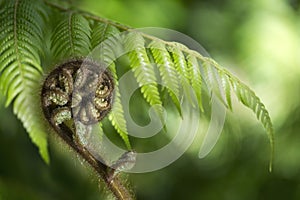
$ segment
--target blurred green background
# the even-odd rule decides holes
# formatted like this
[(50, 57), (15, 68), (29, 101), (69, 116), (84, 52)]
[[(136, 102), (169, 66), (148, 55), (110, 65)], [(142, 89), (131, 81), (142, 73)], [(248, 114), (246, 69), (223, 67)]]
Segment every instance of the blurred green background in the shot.
[[(253, 0), (249, 1), (231, 0), (122, 0), (77, 0), (72, 3), (82, 9), (134, 27), (162, 27), (176, 30), (190, 36), (199, 42), (210, 54), (219, 63), (228, 68), (242, 80), (251, 86), (265, 104), (271, 115), (276, 131), (276, 143), (274, 167), (272, 174), (268, 172), (269, 152), (269, 144), (265, 133), (262, 127), (256, 120), (252, 112), (235, 102), (233, 113), (229, 112), (223, 132), (214, 150), (205, 159), (198, 159), (197, 155), (198, 147), (196, 143), (189, 149), (185, 155), (171, 165), (159, 171), (143, 174), (132, 174), (129, 179), (136, 191), (138, 199), (148, 199), (231, 200), (300, 199), (300, 61), (300, 19), (300, 0)], [(66, 152), (54, 143), (58, 140), (51, 140), (50, 147), (51, 163), (48, 167), (41, 159), (36, 148), (31, 142), (21, 124), (12, 113), (12, 107), (5, 109), (0, 106), (0, 199), (102, 199), (101, 190), (92, 172), (82, 165), (80, 160), (71, 155), (71, 151)]]

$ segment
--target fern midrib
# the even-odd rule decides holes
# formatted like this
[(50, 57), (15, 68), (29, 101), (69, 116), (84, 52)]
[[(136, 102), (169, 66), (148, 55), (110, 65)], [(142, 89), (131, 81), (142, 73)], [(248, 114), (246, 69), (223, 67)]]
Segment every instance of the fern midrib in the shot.
[(105, 23), (105, 26), (103, 30), (103, 35), (102, 33), (103, 36), (106, 35), (108, 27), (109, 24), (107, 23)]
[[(19, 74), (21, 82), (22, 83), (24, 84), (18, 84), (18, 87), (21, 87), (24, 92), (24, 93), (28, 93), (30, 87), (28, 87), (28, 81), (26, 78), (23, 66), (22, 67), (22, 62), (21, 53), (19, 50), (18, 30), (18, 28), (17, 23), (18, 25), (17, 18), (18, 9), (20, 1), (21, 0), (16, 0), (14, 7), (14, 47), (16, 54), (16, 60), (18, 64)], [(24, 100), (26, 101), (29, 99), (27, 98)]]
[[(19, 2), (19, 0), (16, 0), (14, 7), (14, 46), (16, 54), (16, 59), (18, 63), (18, 66), (20, 74), (19, 75), (21, 76), (22, 82), (25, 82), (24, 74), (23, 69), (21, 65), (19, 50), (18, 46), (18, 42), (17, 25), (17, 14)], [(26, 86), (25, 88), (27, 88)]]
[(68, 24), (69, 36), (70, 46), (72, 53), (72, 55), (75, 55), (75, 52), (73, 40), (73, 31), (72, 22), (73, 12), (71, 12), (69, 13)]

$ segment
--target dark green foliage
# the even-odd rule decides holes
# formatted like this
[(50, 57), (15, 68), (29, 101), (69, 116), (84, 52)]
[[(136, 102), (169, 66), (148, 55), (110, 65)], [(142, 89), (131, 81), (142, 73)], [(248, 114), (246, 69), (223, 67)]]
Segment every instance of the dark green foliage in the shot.
[(48, 162), (47, 141), (46, 139), (47, 135), (41, 121), (41, 117), (38, 113), (39, 97), (38, 87), (42, 77), (41, 56), (43, 53), (43, 39), (44, 35), (43, 31), (45, 24), (46, 13), (41, 4), (35, 1), (6, 1), (0, 12), (0, 19), (1, 23), (0, 30), (0, 53), (1, 57), (0, 62), (0, 89), (3, 95), (6, 96), (6, 107), (13, 102), (13, 108), (14, 112), (21, 121), (28, 132), (33, 142), (40, 148), (40, 152), (43, 158)]
[(90, 42), (91, 32), (88, 20), (76, 13), (73, 12), (63, 13), (57, 26), (54, 28), (53, 33), (51, 40), (52, 41), (51, 48), (52, 52), (54, 53), (54, 57), (61, 59), (71, 57), (83, 56), (87, 55), (90, 51), (90, 46), (91, 48)]

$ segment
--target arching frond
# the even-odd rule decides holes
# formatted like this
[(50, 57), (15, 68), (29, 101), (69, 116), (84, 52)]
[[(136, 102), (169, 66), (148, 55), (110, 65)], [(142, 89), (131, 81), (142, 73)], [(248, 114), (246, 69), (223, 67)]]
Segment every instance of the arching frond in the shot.
[(180, 102), (181, 99), (179, 99), (181, 96), (179, 88), (179, 84), (178, 75), (175, 68), (175, 65), (172, 60), (169, 53), (166, 48), (165, 44), (159, 41), (152, 41), (149, 45), (152, 55), (161, 75), (162, 79), (162, 83), (164, 87), (165, 87), (177, 108), (180, 113), (181, 113)]
[(88, 20), (79, 14), (75, 12), (70, 11), (62, 14), (61, 18), (57, 26), (54, 28), (53, 33), (51, 40), (51, 47), (53, 54), (55, 58), (60, 59), (71, 57), (75, 57), (80, 56), (78, 57), (86, 56), (90, 51), (91, 47), (90, 42), (91, 32)]
[[(189, 64), (186, 60), (184, 53), (177, 48), (175, 47), (168, 46), (167, 48), (171, 55), (172, 59), (172, 60), (174, 63), (175, 68), (179, 77), (178, 76), (179, 81), (182, 86), (181, 88), (180, 86), (180, 94), (185, 96), (188, 97), (191, 104), (195, 104), (194, 103), (191, 99), (191, 85), (189, 80), (192, 80), (190, 75), (189, 68), (188, 69)], [(200, 87), (193, 90), (198, 92), (196, 93), (200, 95), (198, 95), (197, 96), (200, 103), (199, 105), (201, 105), (201, 90), (197, 90), (197, 89), (201, 88), (200, 89), (202, 88)], [(190, 69), (195, 69), (194, 67)], [(199, 81), (197, 79), (193, 79), (195, 80)], [(200, 82), (201, 84), (201, 80), (200, 78)], [(199, 107), (202, 108), (202, 106)]]
[(250, 88), (239, 80), (239, 79), (223, 68), (216, 62), (212, 58), (203, 57), (197, 53), (200, 61), (205, 63), (209, 65), (216, 70), (216, 75), (219, 80), (221, 80), (221, 84), (219, 86), (221, 92), (225, 94), (228, 107), (231, 108), (231, 91), (235, 94), (238, 100), (244, 105), (252, 110), (256, 115), (257, 119), (261, 122), (265, 129), (268, 135), (270, 143), (271, 150), (271, 154), (270, 171), (272, 168), (272, 163), (274, 148), (274, 132), (272, 122), (268, 112), (262, 102)]
[(91, 41), (92, 49), (93, 49), (99, 45), (100, 43), (109, 38), (114, 36), (115, 35), (120, 33), (120, 31), (115, 27), (109, 24), (107, 24), (99, 22), (95, 22), (92, 24), (92, 28)]
[[(180, 44), (172, 42), (166, 42), (149, 36), (148, 39), (153, 40), (149, 46), (155, 63), (158, 67), (162, 78), (163, 84), (172, 90), (169, 93), (175, 104), (179, 105), (179, 104), (174, 97), (180, 96), (180, 91), (178, 88), (178, 82), (184, 85), (184, 80), (187, 79), (193, 88), (199, 102), (201, 103), (201, 91), (203, 87), (202, 80), (204, 81), (208, 88), (210, 93), (215, 93), (226, 106), (231, 109), (232, 107), (232, 100), (231, 93), (234, 93), (237, 97), (244, 105), (252, 110), (256, 114), (257, 118), (262, 124), (268, 134), (272, 151), (271, 159), (272, 159), (274, 146), (274, 133), (270, 117), (264, 105), (251, 89), (243, 83), (237, 78), (217, 63), (212, 58), (204, 57), (201, 54), (186, 47)], [(134, 44), (143, 39), (135, 36), (131, 38), (132, 44)], [(141, 52), (140, 48), (134, 47), (136, 50), (136, 54)], [(134, 63), (135, 60), (131, 60), (131, 64)], [(170, 57), (172, 54), (172, 60)], [(183, 87), (184, 90), (187, 87)]]
[(154, 68), (148, 57), (145, 47), (145, 42), (143, 37), (138, 33), (130, 33), (126, 35), (124, 43), (124, 47), (126, 51), (130, 60), (130, 66), (138, 83), (141, 88), (141, 92), (146, 100), (151, 106), (156, 105), (160, 105), (155, 108), (157, 113), (162, 121), (162, 112), (161, 108), (162, 104), (159, 94), (157, 81)]
[[(125, 117), (124, 116), (123, 106), (121, 100), (121, 95), (120, 93), (118, 81), (115, 81), (115, 95), (113, 105), (113, 107), (109, 115), (109, 119), (114, 127), (117, 131), (125, 143), (126, 147), (131, 150), (131, 146), (129, 141), (127, 128), (126, 121)], [(109, 68), (115, 80), (118, 80), (116, 69), (116, 67), (114, 63), (112, 63)]]
[(43, 28), (45, 24), (45, 12), (41, 3), (34, 1), (27, 0), (29, 1), (14, 0), (5, 3), (0, 15), (1, 26), (0, 27), (0, 53), (1, 57), (0, 62), (0, 90), (6, 98), (6, 107), (13, 102), (13, 108), (14, 112), (23, 123), (32, 140), (39, 148), (40, 153), (47, 163), (49, 160), (47, 149), (47, 138), (46, 133), (41, 121), (38, 94), (39, 96), (38, 88), (42, 75), (42, 69), (40, 65), (40, 56), (43, 52)]

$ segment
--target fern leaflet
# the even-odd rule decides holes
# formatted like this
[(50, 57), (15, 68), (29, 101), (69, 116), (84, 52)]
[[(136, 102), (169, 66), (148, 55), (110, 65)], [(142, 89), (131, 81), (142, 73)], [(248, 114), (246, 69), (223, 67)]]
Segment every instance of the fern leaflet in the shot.
[(162, 78), (162, 83), (163, 85), (167, 90), (169, 94), (177, 108), (177, 109), (181, 114), (180, 101), (180, 97), (179, 82), (177, 72), (176, 72), (174, 63), (173, 63), (169, 53), (166, 48), (166, 47), (163, 43), (156, 41), (152, 41), (149, 45), (151, 52), (159, 70)]
[(163, 121), (162, 112), (161, 108), (162, 104), (159, 94), (157, 85), (157, 81), (154, 69), (148, 57), (145, 47), (145, 42), (143, 37), (138, 33), (129, 33), (126, 37), (124, 43), (125, 48), (127, 53), (130, 60), (130, 65), (136, 79), (138, 83), (141, 88), (141, 92), (146, 100), (151, 106), (158, 105), (155, 109), (160, 118), (161, 121)]
[(52, 43), (51, 48), (55, 58), (59, 59), (71, 57), (86, 56), (90, 51), (90, 29), (89, 22), (81, 15), (71, 11), (62, 15), (62, 18), (58, 24), (54, 29), (53, 34), (51, 39)]
[(91, 41), (92, 49), (93, 49), (97, 47), (100, 43), (111, 37), (121, 32), (117, 29), (117, 28), (111, 25), (103, 23), (97, 22), (95, 22), (91, 25), (92, 27)]
[(188, 68), (189, 76), (190, 83), (193, 88), (195, 92), (197, 97), (200, 110), (202, 110), (203, 112), (202, 101), (202, 96), (201, 98), (202, 90), (202, 76), (200, 71), (200, 67), (197, 60), (194, 56), (190, 55), (189, 54), (186, 58), (188, 65), (187, 63)]
[(257, 119), (261, 122), (265, 129), (268, 135), (270, 143), (271, 153), (271, 159), (269, 168), (270, 172), (272, 169), (272, 165), (274, 150), (274, 132), (272, 123), (269, 114), (264, 105), (261, 101), (252, 90), (229, 72), (212, 59), (211, 58), (203, 57), (198, 53), (198, 59), (202, 61), (207, 63), (214, 68), (218, 72), (216, 73), (219, 77), (219, 79), (223, 80), (223, 85), (220, 86), (223, 91), (226, 95), (227, 103), (230, 108), (231, 106), (231, 99), (230, 95), (232, 90), (240, 102), (244, 105), (252, 110), (256, 115)]
[(6, 98), (6, 107), (13, 102), (13, 111), (23, 123), (32, 140), (39, 148), (40, 154), (46, 162), (49, 162), (49, 158), (47, 148), (47, 138), (46, 133), (41, 121), (40, 112), (38, 108), (39, 102), (37, 96), (37, 88), (42, 77), (42, 69), (40, 63), (40, 57), (43, 51), (43, 32), (45, 13), (43, 10), (43, 5), (40, 3), (34, 3), (31, 1), (24, 1), (17, 0), (6, 3), (1, 11), (0, 20), (4, 24), (0, 26), (1, 37), (0, 35), (0, 54), (2, 59), (0, 61), (0, 85), (1, 91)]

